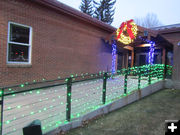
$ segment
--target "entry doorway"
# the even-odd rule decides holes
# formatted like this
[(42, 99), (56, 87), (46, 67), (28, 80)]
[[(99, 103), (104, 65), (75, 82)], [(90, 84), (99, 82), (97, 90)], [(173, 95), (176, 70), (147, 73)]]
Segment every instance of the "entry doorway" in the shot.
[(145, 54), (141, 54), (140, 56), (139, 54), (139, 66), (146, 65), (147, 61), (146, 63), (147, 60), (145, 59), (147, 59)]
[(117, 70), (121, 70), (122, 69), (123, 59), (123, 55), (121, 53), (118, 53), (117, 57), (118, 55), (117, 62)]

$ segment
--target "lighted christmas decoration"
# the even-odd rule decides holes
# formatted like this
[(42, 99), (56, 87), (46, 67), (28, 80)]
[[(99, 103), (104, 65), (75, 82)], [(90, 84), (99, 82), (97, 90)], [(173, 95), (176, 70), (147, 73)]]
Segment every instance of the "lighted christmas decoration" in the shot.
[(117, 29), (116, 33), (117, 37), (117, 41), (122, 42), (124, 44), (129, 44), (133, 42), (137, 35), (138, 28), (137, 27), (137, 26), (132, 19), (131, 20), (124, 22), (121, 24), (120, 28)]
[(112, 73), (113, 75), (116, 71), (116, 41), (114, 39), (112, 42)]
[(155, 46), (154, 42), (152, 42), (150, 47), (149, 54), (148, 63), (152, 65), (153, 63), (154, 65), (154, 54)]
[(150, 44), (149, 52), (148, 63), (149, 64), (151, 65), (154, 64), (154, 56), (155, 46), (155, 42), (153, 41), (151, 41), (147, 39), (145, 39), (140, 36), (139, 37), (140, 39), (149, 44)]
[[(5, 131), (11, 132), (11, 133), (19, 135), (22, 129), (23, 128), (19, 128), (19, 124), (16, 128), (16, 123), (20, 123), (19, 120), (32, 121), (31, 117), (34, 118), (38, 117), (42, 122), (42, 127), (43, 133), (49, 132), (49, 131), (54, 129), (63, 124), (67, 124), (69, 122), (65, 119), (66, 101), (67, 97), (66, 92), (67, 88), (63, 85), (57, 89), (54, 89), (52, 92), (52, 89), (46, 90), (39, 89), (37, 90), (29, 91), (16, 94), (12, 94), (12, 96), (5, 96), (5, 103), (4, 110), (5, 108), (4, 114), (5, 118), (3, 123)], [(120, 99), (130, 94), (134, 90), (148, 86), (148, 81), (143, 78), (147, 78), (147, 74), (150, 69), (152, 79), (152, 83), (156, 82), (163, 79), (164, 75), (164, 68), (165, 68), (164, 64), (156, 64), (152, 65), (145, 65), (138, 67), (134, 67), (130, 68), (125, 72), (128, 78), (126, 84), (122, 83), (125, 81), (122, 79), (123, 71), (116, 71), (120, 73), (112, 79), (110, 78), (107, 79), (107, 89), (108, 87), (106, 98), (106, 104), (113, 103), (116, 99)], [(72, 104), (71, 109), (71, 119), (76, 118), (93, 111), (101, 107), (103, 85), (102, 82), (102, 78), (100, 79), (85, 82), (73, 83), (71, 100)], [(21, 98), (26, 95), (27, 95), (26, 99), (32, 102), (23, 103)], [(140, 75), (139, 81), (130, 77), (133, 73), (135, 76)], [(20, 101), (15, 104), (12, 102), (6, 102), (9, 100), (13, 100), (16, 98)], [(82, 90), (79, 91), (77, 88), (86, 87), (86, 85), (88, 89)], [(126, 86), (127, 93), (122, 93), (124, 86)], [(170, 71), (172, 70), (172, 66), (167, 66)], [(10, 111), (14, 111), (12, 115), (8, 115)], [(24, 84), (19, 85), (19, 87), (25, 87)], [(11, 131), (5, 129), (9, 129), (11, 126)], [(100, 71), (99, 74), (103, 74)], [(3, 93), (0, 91), (0, 95)], [(33, 100), (29, 100), (33, 97)], [(13, 91), (9, 88), (8, 90)], [(80, 97), (77, 95), (81, 95)], [(18, 113), (21, 112), (22, 114)]]

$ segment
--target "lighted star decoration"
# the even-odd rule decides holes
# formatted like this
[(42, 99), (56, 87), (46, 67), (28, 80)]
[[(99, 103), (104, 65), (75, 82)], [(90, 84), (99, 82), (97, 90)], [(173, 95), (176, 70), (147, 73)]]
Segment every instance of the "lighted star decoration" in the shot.
[(132, 19), (128, 21), (122, 23), (120, 27), (117, 29), (116, 33), (117, 37), (117, 41), (122, 42), (124, 44), (129, 44), (133, 42), (137, 35), (138, 28), (137, 27), (137, 26), (133, 20)]

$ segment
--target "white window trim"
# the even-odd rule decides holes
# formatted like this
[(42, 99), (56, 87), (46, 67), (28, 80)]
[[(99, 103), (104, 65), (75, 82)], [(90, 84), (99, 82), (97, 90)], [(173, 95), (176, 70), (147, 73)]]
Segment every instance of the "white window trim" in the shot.
[[(31, 64), (31, 60), (32, 56), (31, 58), (32, 54), (32, 27), (30, 26), (25, 25), (17, 23), (16, 23), (9, 21), (8, 24), (8, 35), (7, 39), (8, 37), (7, 42), (7, 51), (6, 60), (7, 64), (21, 64), (19, 65)], [(9, 44), (14, 44), (26, 46), (29, 46), (28, 53), (28, 62), (16, 62), (8, 61), (9, 54), (8, 56), (9, 50)], [(23, 27), (29, 28), (30, 32), (29, 39), (29, 44), (23, 43), (14, 42), (10, 41), (10, 25), (12, 24), (17, 25)]]

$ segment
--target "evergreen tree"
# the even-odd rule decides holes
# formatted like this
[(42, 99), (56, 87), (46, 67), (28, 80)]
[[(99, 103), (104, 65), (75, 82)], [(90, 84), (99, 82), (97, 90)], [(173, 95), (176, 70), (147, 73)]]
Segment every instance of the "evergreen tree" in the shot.
[(93, 16), (93, 11), (92, 0), (82, 0), (81, 3), (80, 7), (79, 7), (82, 12), (87, 14), (91, 16)]
[(94, 2), (95, 8), (94, 17), (97, 18), (97, 19), (109, 24), (111, 24), (113, 22), (114, 16), (113, 18), (115, 10), (114, 8), (113, 10), (113, 7), (116, 2), (116, 0), (101, 0), (100, 3), (99, 3), (95, 1)]

